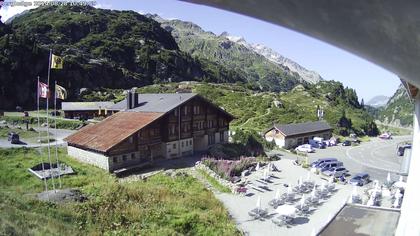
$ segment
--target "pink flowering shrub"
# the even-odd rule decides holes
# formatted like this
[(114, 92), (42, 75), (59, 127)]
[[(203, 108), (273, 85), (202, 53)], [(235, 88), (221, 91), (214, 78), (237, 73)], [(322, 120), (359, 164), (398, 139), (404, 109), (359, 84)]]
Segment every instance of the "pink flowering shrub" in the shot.
[(256, 161), (255, 157), (242, 157), (238, 160), (218, 160), (214, 158), (207, 157), (203, 157), (205, 158), (202, 158), (202, 163), (208, 167), (221, 177), (227, 180), (231, 180), (232, 177), (236, 176), (240, 176), (242, 172), (243, 171), (253, 165)]

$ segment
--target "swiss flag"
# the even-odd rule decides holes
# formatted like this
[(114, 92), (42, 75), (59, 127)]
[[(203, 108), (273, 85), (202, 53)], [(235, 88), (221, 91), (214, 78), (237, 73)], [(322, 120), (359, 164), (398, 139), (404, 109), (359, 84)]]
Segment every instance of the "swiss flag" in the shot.
[(48, 85), (41, 82), (38, 82), (38, 96), (42, 98), (49, 98), (49, 90)]

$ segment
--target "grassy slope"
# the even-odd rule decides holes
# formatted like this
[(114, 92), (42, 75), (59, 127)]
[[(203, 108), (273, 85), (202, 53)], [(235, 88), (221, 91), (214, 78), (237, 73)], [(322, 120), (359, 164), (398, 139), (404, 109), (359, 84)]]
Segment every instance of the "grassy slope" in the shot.
[[(27, 139), (37, 139), (39, 134), (38, 133), (37, 131), (26, 130), (24, 127), (21, 129), (10, 128), (0, 127), (0, 138), (6, 139), (8, 137), (8, 133), (10, 132), (14, 132), (18, 134), (20, 138)], [(41, 137), (44, 137), (48, 134), (46, 133), (48, 132), (44, 131), (42, 132), (41, 133)]]
[(63, 179), (64, 187), (80, 188), (90, 199), (83, 203), (73, 203), (61, 205), (39, 202), (33, 198), (34, 194), (43, 190), (43, 182), (33, 176), (26, 169), (40, 162), (40, 158), (37, 151), (33, 149), (0, 149), (0, 204), (0, 235), (6, 234), (25, 235), (87, 235), (110, 234), (147, 235), (235, 235), (239, 234), (224, 208), (205, 187), (192, 177), (177, 177), (173, 178), (163, 175), (154, 176), (143, 182), (118, 183), (117, 179), (100, 169), (87, 165), (81, 164), (74, 160), (69, 158), (60, 149), (60, 158), (75, 169), (78, 175), (68, 176)]

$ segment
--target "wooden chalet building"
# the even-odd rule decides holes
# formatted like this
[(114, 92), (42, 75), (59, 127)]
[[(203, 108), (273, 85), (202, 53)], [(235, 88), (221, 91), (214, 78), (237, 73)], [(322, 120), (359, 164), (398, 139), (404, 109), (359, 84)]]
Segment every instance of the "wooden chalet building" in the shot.
[(157, 159), (167, 159), (191, 155), (195, 152), (204, 151), (211, 145), (228, 141), (229, 124), (233, 116), (199, 95), (191, 93), (175, 94), (139, 94), (129, 92), (125, 101), (116, 104), (112, 109), (120, 111), (96, 124), (87, 126), (65, 139), (68, 143), (68, 154), (78, 160), (98, 166), (111, 172), (145, 164)]

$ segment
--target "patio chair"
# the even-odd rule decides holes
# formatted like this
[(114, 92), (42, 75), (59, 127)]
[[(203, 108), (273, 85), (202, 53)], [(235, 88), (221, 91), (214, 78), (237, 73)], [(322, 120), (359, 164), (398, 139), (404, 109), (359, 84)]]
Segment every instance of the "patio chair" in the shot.
[(285, 200), (286, 203), (293, 203), (295, 200), (295, 196), (292, 192), (291, 194), (287, 194)]
[(303, 184), (306, 188), (311, 190), (311, 188), (312, 190), (315, 184), (313, 181), (304, 181)]
[(249, 215), (255, 219), (261, 219), (267, 216), (267, 211), (261, 208), (255, 208), (248, 212)]
[(356, 204), (361, 203), (362, 203), (362, 198), (358, 195), (352, 195), (351, 199), (352, 203), (358, 203)]
[(298, 214), (301, 215), (305, 215), (309, 213), (309, 209), (310, 209), (308, 205), (304, 204), (305, 205), (297, 204), (296, 209), (298, 210)]
[(243, 186), (241, 186), (236, 189), (236, 193), (240, 194), (241, 195), (245, 195), (247, 191), (247, 188)]
[(326, 188), (327, 188), (329, 192), (333, 192), (335, 189), (335, 185), (333, 182), (332, 184), (328, 184)]
[(273, 164), (272, 163), (270, 171), (279, 172), (279, 169)]
[(278, 226), (286, 226), (291, 225), (293, 221), (293, 217), (284, 215), (280, 215), (280, 216), (273, 218), (272, 222)]
[(280, 198), (278, 199), (274, 199), (270, 201), (269, 202), (268, 204), (274, 208), (276, 208), (281, 205), (285, 204), (286, 201), (285, 198)]
[(315, 206), (319, 204), (319, 200), (321, 200), (317, 197), (316, 196), (314, 197), (310, 196), (312, 197), (310, 197), (307, 199), (309, 204)]

